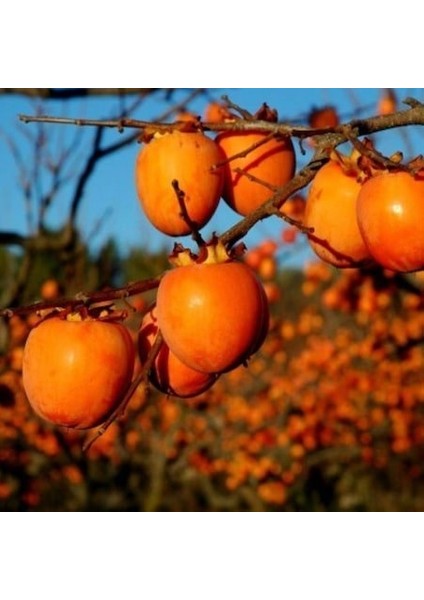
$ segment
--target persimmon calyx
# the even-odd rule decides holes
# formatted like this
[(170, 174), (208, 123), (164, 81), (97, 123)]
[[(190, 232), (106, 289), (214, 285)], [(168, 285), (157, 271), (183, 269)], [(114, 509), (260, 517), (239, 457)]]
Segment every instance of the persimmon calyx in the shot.
[(244, 253), (246, 248), (243, 242), (228, 250), (226, 246), (214, 235), (211, 241), (200, 247), (198, 254), (194, 254), (190, 249), (184, 247), (180, 244), (175, 244), (173, 251), (169, 257), (170, 264), (175, 267), (187, 266), (195, 264), (219, 264), (228, 262), (241, 257)]
[(254, 120), (260, 120), (272, 123), (278, 122), (278, 111), (270, 107), (267, 103), (263, 103), (259, 108), (254, 115)]
[(356, 140), (355, 145), (350, 155), (345, 155), (334, 148), (330, 154), (330, 159), (338, 163), (346, 175), (355, 177), (358, 182), (362, 183), (375, 176), (384, 173), (400, 171), (407, 171), (414, 175), (424, 169), (424, 160), (422, 156), (418, 156), (406, 164), (401, 164), (404, 157), (402, 151), (397, 151), (388, 157), (381, 154), (374, 146), (373, 141), (366, 137), (363, 141)]

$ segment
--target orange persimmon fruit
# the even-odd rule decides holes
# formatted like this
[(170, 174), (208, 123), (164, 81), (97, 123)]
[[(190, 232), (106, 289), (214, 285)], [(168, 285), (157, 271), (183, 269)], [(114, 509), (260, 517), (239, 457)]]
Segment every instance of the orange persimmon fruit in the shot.
[(310, 113), (308, 119), (309, 125), (313, 128), (321, 129), (322, 128), (329, 128), (336, 127), (340, 122), (337, 110), (334, 106), (329, 105), (319, 108), (314, 108)]
[[(257, 208), (271, 197), (276, 188), (280, 187), (287, 183), (294, 175), (296, 162), (294, 148), (290, 137), (274, 137), (267, 139), (267, 134), (262, 132), (245, 131), (237, 132), (223, 132), (217, 136), (216, 141), (228, 161), (224, 165), (225, 172), (223, 197), (229, 206), (239, 214), (245, 216)], [(230, 161), (231, 157), (246, 152), (248, 153)], [(253, 145), (257, 145), (253, 150), (248, 151)]]
[[(209, 221), (218, 206), (223, 184), (223, 169), (214, 167), (223, 159), (221, 151), (215, 142), (201, 132), (183, 132), (176, 130), (154, 138), (141, 149), (136, 160), (135, 177), (138, 198), (148, 220), (161, 232), (171, 236), (182, 236), (190, 234), (193, 227), (200, 229)], [(178, 183), (178, 188), (183, 194), (182, 205), (172, 182)]]
[(258, 278), (247, 264), (229, 259), (223, 248), (208, 248), (207, 255), (203, 262), (190, 262), (166, 272), (159, 285), (157, 293), (157, 313), (158, 325), (169, 348), (180, 360), (193, 369), (207, 373), (221, 373), (229, 370), (246, 361), (252, 353), (256, 352), (263, 341), (268, 327), (268, 311), (265, 294)]
[(235, 119), (234, 115), (232, 115), (228, 108), (224, 103), (216, 101), (212, 101), (207, 104), (204, 113), (204, 121), (208, 123), (217, 123)]
[(390, 270), (400, 272), (412, 272), (424, 269), (424, 170), (415, 175), (400, 170), (392, 172), (382, 172), (369, 179), (363, 186), (359, 194), (357, 204), (357, 219), (360, 231), (369, 251), (377, 263)]
[(377, 114), (381, 116), (386, 116), (396, 112), (397, 108), (397, 100), (396, 95), (393, 89), (388, 88), (383, 91), (380, 96), (377, 103)]
[[(164, 394), (171, 395), (183, 398), (193, 397), (200, 394), (210, 388), (216, 380), (216, 376), (212, 374), (197, 371), (189, 367), (177, 358), (164, 341), (163, 341), (156, 357), (149, 375), (149, 379), (153, 386)], [(154, 343), (158, 333), (158, 328), (156, 312), (156, 308), (154, 306), (144, 317), (141, 324), (138, 336), (138, 349), (141, 363), (144, 364)]]
[(57, 425), (73, 428), (85, 429), (100, 425), (118, 405), (130, 384), (134, 365), (135, 350), (130, 334), (123, 324), (92, 319), (80, 320), (52, 317), (43, 321), (32, 329), (25, 344), (23, 359), (23, 384), (29, 402), (35, 412), (43, 418)]
[(338, 154), (329, 160), (317, 173), (311, 185), (307, 199), (303, 224), (308, 228), (312, 228), (312, 232), (307, 234), (311, 248), (320, 259), (339, 268), (357, 267), (371, 262), (371, 256), (359, 229), (356, 217), (356, 203), (362, 184), (358, 179), (358, 171), (356, 167), (354, 158), (344, 157)]

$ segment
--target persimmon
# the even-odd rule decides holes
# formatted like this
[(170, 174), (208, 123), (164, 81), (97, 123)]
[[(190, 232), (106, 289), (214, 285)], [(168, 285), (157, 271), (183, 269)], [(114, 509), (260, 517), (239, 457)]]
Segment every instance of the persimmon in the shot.
[(257, 247), (257, 248), (259, 252), (262, 257), (274, 257), (274, 256), (278, 249), (278, 243), (273, 239), (264, 239)]
[(254, 248), (250, 250), (245, 254), (244, 259), (247, 265), (255, 271), (257, 271), (263, 258), (262, 254), (258, 247), (254, 247)]
[(249, 266), (241, 262), (229, 259), (222, 247), (223, 257), (218, 257), (215, 248), (208, 248), (208, 254), (203, 262), (192, 262), (182, 266), (178, 266), (166, 273), (160, 282), (157, 293), (157, 313), (158, 325), (169, 348), (180, 360), (193, 369), (207, 373), (221, 373), (241, 364), (256, 350), (263, 339), (263, 330), (267, 328), (267, 314), (264, 302), (265, 295), (259, 280)]
[(424, 266), (424, 235), (423, 231), (424, 215), (424, 172), (415, 176), (407, 172), (401, 171), (383, 172), (372, 177), (364, 184), (359, 194), (357, 204), (357, 217), (359, 228), (370, 253), (374, 257), (375, 261), (387, 269), (400, 272), (410, 272), (422, 270)]
[[(272, 196), (274, 190), (288, 182), (294, 175), (296, 162), (294, 148), (290, 137), (273, 137), (249, 151), (250, 147), (261, 142), (266, 139), (267, 134), (260, 132), (242, 131), (238, 132), (223, 132), (217, 136), (216, 141), (224, 153), (227, 160), (240, 153), (247, 153), (225, 163), (224, 168), (225, 173), (223, 197), (229, 206), (239, 214), (245, 216), (257, 208)], [(257, 180), (252, 180), (249, 176), (253, 177)]]
[(328, 105), (320, 108), (314, 108), (310, 113), (308, 119), (309, 125), (314, 128), (319, 128), (317, 129), (336, 127), (339, 123), (339, 117), (336, 108), (333, 106)]
[(292, 244), (296, 241), (299, 231), (295, 226), (291, 226), (284, 228), (281, 234), (281, 238), (284, 243), (288, 244)]
[(305, 208), (306, 204), (305, 199), (302, 195), (296, 193), (295, 195), (287, 199), (281, 209), (284, 214), (289, 217), (296, 220), (302, 220), (304, 216)]
[(178, 122), (178, 121), (183, 122), (191, 123), (195, 124), (199, 122), (199, 116), (198, 116), (191, 112), (187, 111), (182, 111), (176, 114), (175, 121)]
[[(200, 132), (182, 132), (176, 130), (153, 139), (142, 148), (137, 157), (135, 171), (136, 189), (140, 203), (148, 220), (160, 231), (171, 236), (181, 236), (190, 234), (194, 226), (199, 229), (209, 221), (217, 208), (222, 190), (224, 174), (222, 168), (214, 168), (223, 158), (220, 150), (213, 140)], [(183, 201), (179, 199), (172, 182), (177, 182), (179, 190), (183, 193)]]
[(311, 248), (320, 259), (339, 268), (356, 267), (363, 265), (371, 261), (371, 256), (359, 229), (356, 217), (356, 203), (362, 184), (358, 179), (358, 173), (353, 159), (339, 155), (329, 160), (319, 171), (313, 181), (307, 198), (303, 225), (314, 230), (307, 235)]
[(225, 104), (217, 101), (211, 101), (206, 107), (204, 113), (204, 121), (208, 123), (217, 123), (226, 121), (230, 120), (234, 120), (234, 116), (231, 113)]
[(281, 299), (281, 293), (280, 289), (278, 285), (275, 281), (266, 281), (263, 285), (266, 297), (269, 304), (274, 304)]
[(377, 105), (377, 114), (383, 116), (391, 114), (397, 111), (397, 99), (394, 90), (389, 88), (384, 90), (380, 96)]
[(257, 270), (259, 277), (263, 280), (271, 280), (275, 278), (277, 271), (277, 263), (275, 257), (268, 256), (264, 256), (261, 260)]
[(134, 365), (135, 350), (130, 334), (123, 324), (92, 319), (82, 320), (73, 320), (56, 317), (52, 317), (43, 321), (32, 329), (25, 344), (23, 360), (23, 383), (28, 400), (35, 412), (48, 421), (61, 426), (84, 429), (96, 426), (103, 422), (118, 404), (130, 384)]
[(42, 284), (40, 289), (40, 293), (41, 297), (45, 300), (53, 300), (59, 297), (61, 291), (59, 282), (56, 279), (50, 278), (45, 280)]
[[(216, 376), (212, 374), (197, 371), (189, 367), (179, 360), (169, 348), (165, 342), (163, 342), (156, 358), (152, 369), (149, 375), (150, 382), (161, 392), (168, 395), (172, 395), (184, 398), (193, 397), (205, 391), (211, 387), (216, 380)], [(145, 362), (157, 336), (158, 328), (156, 312), (155, 306), (144, 317), (139, 331), (138, 340), (138, 347), (140, 359), (142, 364)]]

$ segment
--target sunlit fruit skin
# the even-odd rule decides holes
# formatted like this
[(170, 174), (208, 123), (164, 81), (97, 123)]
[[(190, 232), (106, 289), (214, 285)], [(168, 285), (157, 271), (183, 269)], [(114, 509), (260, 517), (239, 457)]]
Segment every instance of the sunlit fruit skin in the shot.
[(171, 351), (184, 363), (194, 369), (207, 373), (220, 373), (231, 369), (247, 359), (256, 348), (264, 326), (263, 292), (259, 281), (251, 269), (243, 263), (235, 262), (228, 262), (219, 264), (195, 264), (176, 268), (167, 272), (161, 281), (157, 294), (157, 311), (158, 323), (164, 338)]
[(424, 268), (424, 175), (415, 177), (406, 172), (399, 171), (390, 173), (386, 172), (373, 177), (364, 184), (358, 197), (357, 208), (358, 224), (362, 235), (375, 261), (387, 269), (399, 272), (413, 272)]
[[(241, 170), (255, 177), (271, 186), (279, 187), (287, 183), (294, 175), (296, 163), (293, 145), (289, 137), (279, 138), (273, 138), (250, 152), (246, 156), (237, 158), (224, 165), (225, 173), (223, 197), (230, 207), (239, 214), (245, 216), (260, 206), (272, 196), (272, 189), (250, 179), (236, 170)], [(216, 137), (216, 142), (222, 149), (227, 158), (246, 150), (254, 144), (265, 138), (267, 134), (256, 132), (225, 132)]]
[[(182, 398), (188, 398), (196, 396), (202, 393), (211, 387), (217, 379), (216, 375), (197, 371), (189, 367), (177, 358), (174, 353), (170, 351), (166, 343), (163, 341), (149, 376), (149, 379), (153, 386), (161, 392), (168, 395), (176, 396)], [(141, 364), (145, 363), (156, 338), (158, 331), (158, 327), (156, 313), (156, 309), (152, 308), (144, 317), (139, 331), (138, 340), (138, 347)]]
[(145, 214), (151, 223), (161, 232), (171, 236), (183, 236), (191, 233), (192, 229), (182, 215), (182, 209), (172, 182), (176, 179), (180, 190), (184, 192), (184, 204), (189, 218), (197, 228), (203, 227), (213, 215), (218, 205), (222, 190), (224, 173), (222, 168), (213, 169), (222, 159), (222, 153), (213, 140), (199, 132), (186, 133), (175, 130), (152, 140), (141, 149), (136, 161), (135, 177), (137, 194)]
[(46, 420), (64, 427), (83, 429), (94, 427), (102, 423), (119, 403), (130, 384), (134, 367), (135, 349), (130, 334), (122, 324), (95, 320), (72, 321), (55, 317), (43, 321), (31, 331), (25, 345), (23, 360), (23, 383), (28, 400), (36, 413)]
[(362, 184), (358, 182), (355, 175), (347, 174), (336, 160), (331, 160), (319, 170), (313, 181), (307, 198), (304, 219), (304, 225), (309, 228), (313, 228), (313, 233), (308, 234), (308, 238), (311, 248), (320, 259), (339, 268), (345, 268), (362, 266), (371, 262), (371, 256), (359, 229), (356, 217), (356, 203)]

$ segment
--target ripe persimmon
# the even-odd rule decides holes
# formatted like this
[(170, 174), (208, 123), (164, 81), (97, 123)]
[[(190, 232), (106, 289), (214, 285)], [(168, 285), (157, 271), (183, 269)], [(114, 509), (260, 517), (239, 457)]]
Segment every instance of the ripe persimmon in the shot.
[(92, 319), (82, 320), (75, 320), (52, 317), (46, 319), (32, 329), (25, 344), (23, 360), (23, 384), (28, 399), (35, 412), (48, 421), (61, 426), (84, 429), (96, 426), (103, 422), (119, 403), (130, 384), (134, 365), (135, 350), (130, 334), (123, 324)]
[(333, 106), (328, 105), (320, 108), (314, 108), (310, 113), (308, 119), (309, 125), (314, 128), (319, 128), (317, 129), (336, 127), (339, 123), (339, 117), (337, 111), (337, 109)]
[[(216, 209), (221, 195), (223, 183), (223, 169), (213, 167), (222, 160), (222, 153), (214, 141), (200, 132), (182, 132), (175, 130), (150, 140), (142, 149), (138, 155), (135, 170), (136, 188), (139, 200), (146, 216), (157, 229), (170, 236), (188, 235), (192, 230), (191, 221), (198, 230), (209, 221)], [(184, 194), (182, 206), (172, 182), (178, 182), (178, 187)]]
[(53, 300), (59, 297), (61, 291), (59, 282), (53, 278), (47, 278), (42, 284), (40, 289), (40, 293), (41, 297), (45, 300)]
[[(232, 209), (241, 215), (245, 216), (257, 208), (272, 196), (273, 190), (285, 184), (293, 177), (295, 170), (295, 153), (290, 137), (273, 137), (247, 153), (225, 163), (224, 167), (225, 175), (223, 197)], [(238, 132), (223, 132), (217, 136), (216, 141), (224, 153), (227, 160), (240, 153), (245, 153), (252, 146), (266, 139), (267, 134), (260, 132), (242, 131)], [(248, 176), (255, 177), (257, 181), (253, 180)]]
[(303, 219), (306, 205), (305, 198), (300, 194), (296, 194), (286, 200), (281, 208), (281, 212), (282, 212), (287, 216), (293, 219), (300, 221)]
[(165, 274), (159, 285), (157, 293), (157, 313), (158, 325), (169, 348), (180, 360), (193, 369), (207, 373), (219, 373), (229, 370), (247, 360), (263, 341), (263, 331), (268, 325), (264, 301), (265, 295), (259, 280), (249, 266), (244, 263), (233, 260), (216, 258), (209, 247), (206, 260), (176, 267)]
[(424, 236), (423, 232), (424, 214), (424, 172), (415, 176), (407, 172), (401, 171), (383, 172), (372, 177), (364, 184), (359, 194), (357, 204), (357, 216), (359, 228), (369, 251), (377, 263), (390, 270), (401, 272), (412, 272), (424, 269)]
[(211, 101), (206, 107), (204, 113), (204, 121), (208, 123), (217, 123), (235, 119), (234, 115), (232, 115), (227, 106), (223, 103), (216, 101)]
[[(173, 352), (169, 350), (167, 344), (163, 341), (158, 353), (154, 361), (153, 367), (149, 375), (150, 382), (161, 392), (168, 395), (172, 395), (184, 398), (193, 397), (205, 391), (211, 387), (216, 380), (216, 375), (197, 371), (189, 367), (178, 359)], [(159, 329), (157, 322), (156, 309), (154, 306), (143, 318), (139, 332), (138, 339), (138, 347), (141, 363), (144, 364), (153, 345)]]
[(314, 230), (307, 235), (311, 248), (320, 259), (339, 268), (356, 267), (366, 264), (371, 260), (370, 253), (363, 239), (358, 226), (356, 216), (356, 203), (362, 184), (358, 179), (358, 174), (354, 160), (338, 155), (330, 160), (319, 170), (313, 181), (307, 198), (303, 225)]
[(397, 99), (394, 90), (389, 88), (384, 90), (380, 96), (377, 105), (377, 114), (383, 116), (388, 115), (394, 113), (397, 109)]
[(284, 243), (288, 244), (292, 244), (296, 241), (299, 231), (295, 226), (291, 226), (284, 228), (281, 234), (281, 238)]
[(178, 122), (178, 121), (183, 122), (191, 123), (195, 124), (199, 122), (199, 116), (198, 116), (191, 112), (187, 111), (180, 111), (180, 112), (176, 114), (175, 121)]

